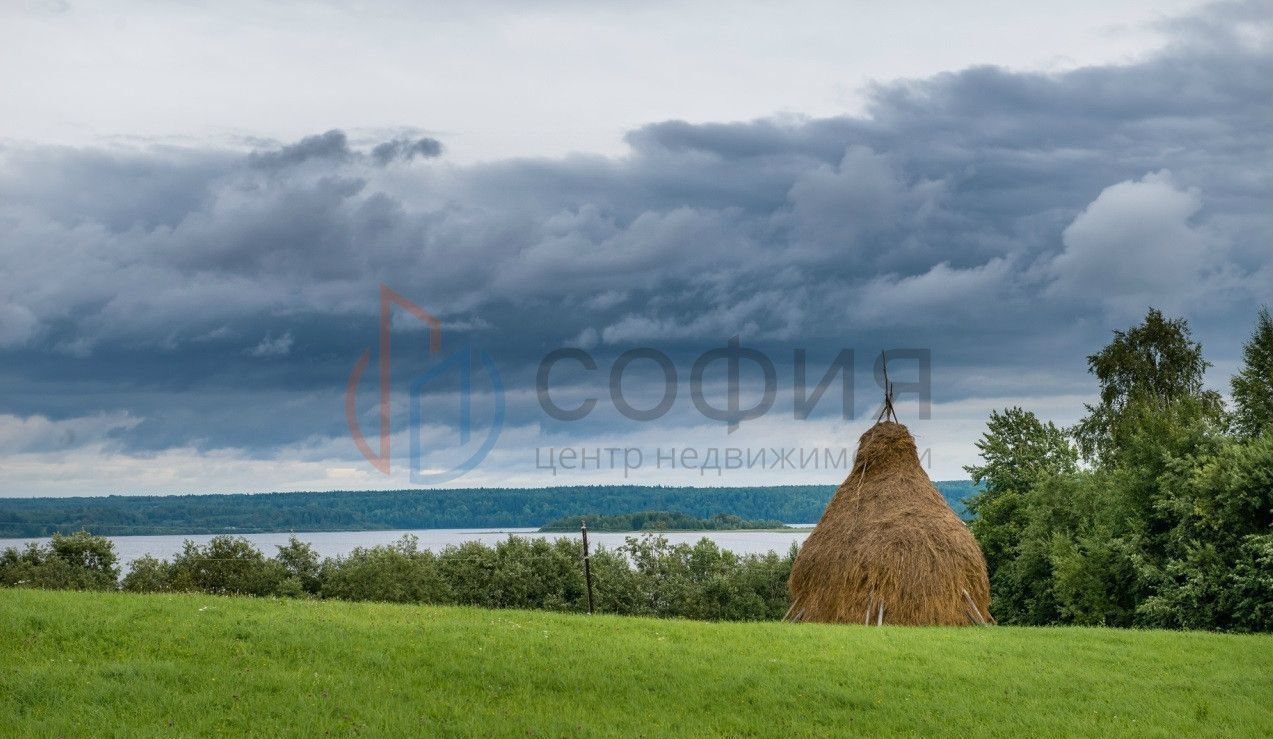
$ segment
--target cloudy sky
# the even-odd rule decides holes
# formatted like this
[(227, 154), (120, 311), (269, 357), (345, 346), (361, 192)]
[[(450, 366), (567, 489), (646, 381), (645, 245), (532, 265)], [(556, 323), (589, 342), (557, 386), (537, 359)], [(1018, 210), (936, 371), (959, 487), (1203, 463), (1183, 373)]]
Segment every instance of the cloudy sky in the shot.
[[(0, 3), (0, 469), (0, 496), (406, 488), (414, 437), (425, 474), (452, 470), (495, 437), (488, 456), (447, 485), (836, 483), (845, 470), (762, 466), (720, 472), (653, 465), (659, 450), (796, 450), (851, 448), (879, 404), (871, 360), (883, 349), (931, 352), (931, 414), (905, 392), (897, 404), (939, 479), (960, 478), (990, 409), (1018, 404), (1066, 424), (1096, 395), (1084, 358), (1153, 306), (1188, 318), (1214, 366), (1209, 381), (1223, 392), (1260, 303), (1273, 303), (1273, 12), (1271, 3), (1077, 2), (1036, 14), (1026, 3), (900, 3), (883, 11), (863, 2), (646, 4), (472, 2), (459, 9), (417, 3), (51, 2)], [(735, 337), (773, 362), (777, 396), (770, 412), (730, 429), (697, 409), (690, 381), (695, 359)], [(345, 407), (351, 372), (366, 351), (369, 363), (352, 396), (355, 421), (377, 451), (381, 285), (439, 318), (442, 350), (430, 356), (426, 328), (404, 310), (393, 311), (389, 476), (369, 462), (350, 437)], [(617, 356), (643, 346), (666, 353), (677, 371), (677, 394), (665, 416), (641, 423), (617, 412), (607, 383)], [(810, 387), (844, 349), (853, 349), (853, 411), (844, 418), (839, 377), (807, 420), (793, 414), (794, 353), (805, 352)], [(576, 422), (550, 418), (536, 398), (539, 361), (560, 346), (587, 350), (597, 370), (567, 359), (551, 371), (551, 398), (562, 407), (597, 398), (593, 411)], [(663, 395), (662, 372), (640, 359), (624, 374), (624, 398), (648, 409)], [(545, 469), (547, 451), (602, 449), (601, 469)], [(726, 407), (726, 362), (704, 372), (702, 398)], [(741, 363), (741, 407), (755, 405), (765, 385), (756, 365)], [(609, 449), (641, 449), (641, 470), (611, 469)], [(478, 357), (469, 393), (445, 358)], [(459, 434), (461, 398), (468, 397), (473, 434)], [(915, 361), (889, 366), (903, 382), (916, 378)], [(499, 397), (504, 410), (498, 437), (488, 435)]]

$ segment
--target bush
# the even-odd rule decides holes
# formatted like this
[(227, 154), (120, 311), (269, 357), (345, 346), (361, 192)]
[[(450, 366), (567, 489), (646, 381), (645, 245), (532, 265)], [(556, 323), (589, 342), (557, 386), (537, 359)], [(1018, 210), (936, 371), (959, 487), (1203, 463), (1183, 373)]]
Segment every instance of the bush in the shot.
[(1268, 534), (1246, 536), (1240, 546), (1239, 555), (1232, 571), (1227, 578), (1228, 589), (1222, 602), (1235, 630), (1258, 632), (1273, 631), (1273, 535)]
[(260, 596), (277, 594), (281, 584), (288, 574), (283, 563), (266, 557), (244, 537), (216, 536), (202, 547), (187, 539), (182, 550), (174, 559), (170, 567), (171, 589), (181, 591), (199, 591), (216, 594), (256, 595)]
[[(481, 558), (478, 562), (494, 564), (485, 571), (451, 567), (449, 581), (454, 590), (467, 585), (477, 596), (474, 601), (460, 600), (461, 603), (498, 608), (529, 608), (578, 611), (586, 609), (586, 589), (582, 568), (582, 555), (579, 544), (572, 540), (563, 538), (551, 541), (539, 538), (511, 537), (494, 545), (493, 557)], [(456, 548), (448, 548), (442, 555), (443, 560), (457, 559), (465, 555)], [(465, 573), (462, 578), (455, 578), (458, 573)]]
[(449, 590), (439, 571), (434, 553), (418, 549), (418, 538), (408, 534), (394, 544), (388, 546), (356, 549), (347, 557), (324, 561), (322, 568), (321, 595), (326, 598), (412, 603), (444, 603), (450, 600)]
[(294, 591), (298, 594), (317, 595), (321, 592), (322, 582), (322, 567), (318, 556), (312, 545), (301, 541), (295, 536), (291, 536), (287, 545), (277, 547), (279, 551), (276, 558), (285, 570), (287, 577), (283, 584), (284, 594), (291, 595)]
[(30, 544), (23, 550), (7, 548), (0, 557), (0, 585), (33, 587), (54, 589), (111, 590), (118, 586), (118, 569), (113, 543), (106, 538), (93, 536), (87, 532), (82, 531), (69, 535), (53, 534), (51, 543), (42, 545)]
[(593, 558), (598, 572), (597, 585), (604, 612), (714, 620), (753, 620), (782, 618), (789, 604), (786, 585), (795, 555), (794, 547), (785, 557), (775, 554), (741, 556), (721, 549), (706, 537), (694, 545), (684, 544), (670, 545), (664, 536), (646, 535), (639, 538), (629, 536), (614, 558)]
[(164, 592), (172, 589), (172, 567), (168, 562), (156, 558), (150, 555), (146, 555), (135, 560), (131, 563), (129, 573), (123, 578), (122, 589), (129, 592)]
[[(391, 545), (355, 549), (349, 556), (320, 560), (312, 546), (293, 537), (270, 559), (243, 537), (217, 536), (202, 547), (188, 540), (171, 562), (147, 556), (135, 560), (119, 587), (128, 592), (198, 591), (214, 594), (321, 598), (585, 612), (588, 606), (580, 542), (571, 538), (548, 539), (511, 536), (491, 547), (472, 541), (435, 553), (420, 548), (417, 538), (409, 534)], [(661, 535), (629, 537), (617, 550), (598, 549), (592, 556), (595, 608), (602, 613), (718, 620), (780, 619), (789, 605), (786, 584), (796, 553), (739, 556), (704, 538), (695, 544), (672, 545)], [(50, 545), (7, 550), (0, 558), (0, 584), (55, 588), (116, 588), (116, 572), (111, 542), (85, 533), (55, 538)]]

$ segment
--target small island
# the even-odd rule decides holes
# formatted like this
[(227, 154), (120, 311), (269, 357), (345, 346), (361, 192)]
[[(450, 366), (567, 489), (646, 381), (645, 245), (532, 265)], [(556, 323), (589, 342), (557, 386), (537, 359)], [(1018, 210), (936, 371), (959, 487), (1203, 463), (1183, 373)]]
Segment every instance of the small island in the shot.
[(578, 515), (559, 518), (540, 527), (539, 532), (569, 532), (578, 531), (583, 523), (587, 524), (589, 530), (605, 532), (653, 531), (747, 530), (760, 530), (789, 528), (784, 522), (776, 520), (749, 520), (733, 514), (720, 513), (704, 518), (680, 512), (660, 511), (644, 511), (640, 512), (608, 515)]

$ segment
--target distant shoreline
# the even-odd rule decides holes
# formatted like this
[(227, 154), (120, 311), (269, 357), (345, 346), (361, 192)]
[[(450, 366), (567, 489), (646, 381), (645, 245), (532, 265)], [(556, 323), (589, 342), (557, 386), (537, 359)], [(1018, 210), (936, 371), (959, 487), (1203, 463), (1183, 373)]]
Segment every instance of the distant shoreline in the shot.
[[(580, 531), (545, 531), (532, 527), (503, 527), (491, 528), (469, 527), (429, 528), (401, 529), (396, 528), (295, 531), (186, 531), (140, 534), (102, 534), (110, 539), (188, 537), (292, 535), (304, 540), (307, 535), (375, 533), (394, 532), (410, 533), (417, 532), (452, 532), (456, 534), (468, 534), (505, 535), (530, 538), (545, 538), (580, 537)], [(633, 536), (667, 534), (687, 535), (692, 534), (715, 535), (736, 533), (745, 534), (759, 534), (806, 533), (812, 531), (816, 523), (789, 524), (782, 528), (732, 529), (658, 529), (589, 531), (590, 534), (629, 535)], [(0, 536), (0, 545), (11, 546), (17, 541), (50, 539), (51, 534), (24, 536)]]
[(539, 530), (544, 533), (577, 531), (587, 525), (590, 530), (609, 532), (648, 531), (732, 531), (778, 529), (786, 528), (785, 522), (771, 519), (747, 519), (735, 514), (722, 512), (709, 516), (696, 516), (681, 511), (663, 510), (644, 510), (611, 514), (588, 513), (563, 517), (544, 524)]
[[(384, 531), (388, 530), (538, 528), (552, 521), (578, 515), (615, 515), (639, 511), (670, 511), (704, 519), (724, 512), (752, 521), (803, 523), (819, 519), (836, 485), (807, 485), (734, 487), (642, 486), (567, 486), (544, 488), (487, 488), (163, 496), (111, 496), (92, 498), (0, 498), (0, 538), (35, 538), (84, 529), (103, 536), (151, 536)], [(977, 491), (969, 481), (939, 481), (934, 483), (957, 514), (966, 515), (962, 500)]]

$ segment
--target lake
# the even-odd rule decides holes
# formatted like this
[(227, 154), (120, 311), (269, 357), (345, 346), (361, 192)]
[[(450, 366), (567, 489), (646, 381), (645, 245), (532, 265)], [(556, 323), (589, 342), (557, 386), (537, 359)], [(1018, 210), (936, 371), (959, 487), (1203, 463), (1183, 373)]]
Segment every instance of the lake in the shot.
[[(347, 556), (354, 548), (390, 544), (409, 533), (419, 537), (419, 547), (439, 551), (448, 546), (474, 541), (492, 545), (512, 535), (523, 537), (580, 539), (577, 533), (541, 533), (535, 528), (507, 528), (491, 529), (474, 528), (470, 529), (434, 529), (296, 533), (298, 538), (311, 544), (321, 557)], [(708, 538), (724, 549), (740, 554), (786, 553), (792, 543), (801, 543), (809, 534), (809, 527), (786, 531), (692, 531), (660, 532), (672, 543), (694, 543), (703, 538)], [(108, 537), (114, 544), (123, 569), (134, 560), (147, 554), (169, 559), (181, 550), (185, 539), (205, 545), (214, 534), (191, 535), (121, 536)], [(259, 533), (242, 535), (268, 556), (276, 554), (275, 547), (286, 544), (292, 533)], [(591, 547), (603, 546), (612, 549), (624, 543), (625, 538), (638, 534), (613, 532), (588, 532)], [(0, 551), (10, 547), (23, 547), (30, 542), (48, 542), (47, 538), (0, 539)]]

